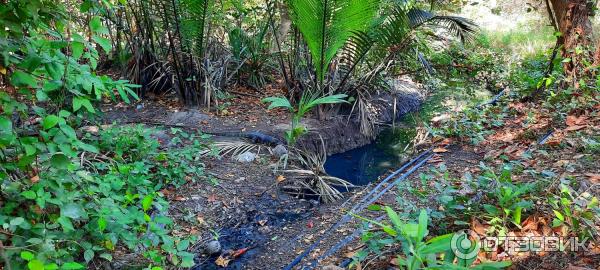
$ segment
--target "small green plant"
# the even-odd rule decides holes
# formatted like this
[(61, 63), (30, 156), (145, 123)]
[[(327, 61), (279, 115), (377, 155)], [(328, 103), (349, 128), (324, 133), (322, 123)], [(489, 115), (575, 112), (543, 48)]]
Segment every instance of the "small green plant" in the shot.
[(344, 99), (348, 96), (344, 94), (338, 94), (326, 96), (320, 96), (317, 94), (305, 91), (295, 108), (288, 99), (281, 97), (269, 97), (262, 100), (262, 102), (266, 102), (270, 103), (268, 109), (279, 108), (285, 108), (289, 110), (292, 115), (291, 125), (290, 130), (285, 132), (285, 137), (289, 146), (293, 146), (297, 141), (300, 136), (304, 135), (307, 131), (306, 127), (300, 123), (301, 120), (306, 114), (319, 105), (326, 104), (338, 104), (348, 102)]
[[(466, 260), (456, 257), (452, 242), (458, 238), (452, 233), (434, 237), (426, 240), (429, 233), (428, 228), (428, 216), (426, 210), (421, 210), (418, 219), (417, 223), (411, 222), (404, 222), (397, 213), (391, 207), (387, 206), (383, 208), (391, 224), (383, 223), (357, 216), (362, 219), (381, 228), (385, 234), (370, 232), (365, 233), (362, 238), (364, 242), (368, 242), (368, 251), (375, 251), (380, 250), (381, 246), (396, 243), (401, 245), (402, 254), (397, 255), (397, 262), (401, 269), (413, 270), (414, 269), (502, 269), (510, 266), (511, 262), (501, 262), (483, 263), (475, 266), (471, 266), (475, 258)], [(381, 207), (369, 207), (373, 210), (381, 210)]]
[(570, 232), (580, 237), (598, 237), (600, 233), (595, 225), (600, 221), (600, 209), (597, 197), (587, 192), (578, 193), (567, 183), (560, 183), (559, 194), (551, 194), (548, 198), (548, 202), (552, 210), (554, 217), (552, 223), (552, 227), (567, 226)]
[(501, 234), (506, 232), (508, 225), (512, 223), (516, 226), (519, 227), (523, 219), (522, 215), (525, 210), (532, 208), (533, 203), (528, 199), (535, 190), (535, 185), (531, 183), (516, 183), (512, 181), (511, 173), (510, 169), (505, 168), (499, 176), (490, 171), (486, 172), (481, 179), (490, 180), (489, 185), (494, 186), (486, 193), (486, 202), (483, 206), (489, 223)]

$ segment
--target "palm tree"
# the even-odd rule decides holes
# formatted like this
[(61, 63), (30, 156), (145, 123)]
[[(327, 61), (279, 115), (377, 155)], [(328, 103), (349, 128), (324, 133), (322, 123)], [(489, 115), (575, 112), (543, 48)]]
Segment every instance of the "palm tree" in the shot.
[(289, 6), (292, 11), (292, 20), (301, 33), (310, 51), (314, 68), (319, 85), (322, 86), (325, 75), (329, 69), (329, 65), (337, 53), (344, 45), (353, 34), (354, 32), (366, 30), (374, 19), (379, 5), (379, 0), (289, 0)]

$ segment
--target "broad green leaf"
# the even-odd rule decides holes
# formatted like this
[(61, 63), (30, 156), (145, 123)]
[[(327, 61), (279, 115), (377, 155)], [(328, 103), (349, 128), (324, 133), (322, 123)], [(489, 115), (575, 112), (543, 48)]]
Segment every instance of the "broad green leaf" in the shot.
[(94, 256), (94, 251), (90, 249), (87, 249), (84, 253), (84, 259), (86, 262), (90, 262), (93, 258)]
[(83, 269), (84, 267), (84, 266), (78, 263), (74, 262), (68, 262), (64, 264), (63, 264), (61, 268), (61, 269), (68, 270), (72, 270)]
[(194, 254), (187, 252), (179, 252), (178, 255), (182, 257), (182, 261), (181, 266), (184, 267), (193, 267), (195, 264), (193, 258), (194, 260)]
[(28, 251), (23, 251), (20, 253), (20, 257), (25, 260), (28, 261), (30, 261), (34, 259), (34, 254)]
[(60, 81), (46, 81), (43, 86), (44, 93), (45, 92), (50, 92), (54, 91), (58, 89), (62, 86), (62, 82)]
[(142, 203), (142, 207), (145, 212), (149, 210), (152, 204), (153, 200), (153, 196), (151, 195), (147, 195), (143, 198)]
[(96, 16), (94, 16), (90, 21), (89, 25), (92, 32), (96, 33), (107, 34), (108, 34), (108, 29), (102, 25), (102, 23), (100, 17)]
[(24, 218), (20, 217), (17, 217), (15, 218), (10, 221), (10, 225), (13, 226), (18, 226), (20, 225), (25, 221)]
[(37, 82), (35, 78), (31, 75), (21, 71), (17, 70), (12, 74), (11, 79), (11, 83), (16, 86), (23, 87), (29, 86), (30, 87), (35, 87), (37, 86)]
[(419, 241), (422, 239), (427, 235), (428, 231), (427, 229), (428, 225), (428, 218), (426, 210), (422, 209), (419, 216), (418, 221), (417, 239), (415, 239)]
[(512, 265), (512, 262), (508, 261), (503, 261), (499, 262), (485, 262), (472, 267), (469, 269), (476, 270), (486, 270), (499, 269), (503, 269), (508, 267)]
[(44, 270), (44, 264), (40, 261), (36, 259), (29, 261), (29, 263), (27, 265), (29, 269), (30, 270)]
[(128, 104), (130, 103), (129, 97), (128, 97), (126, 92), (124, 91), (122, 87), (117, 87), (116, 89), (120, 96), (123, 101)]
[(488, 204), (484, 204), (483, 207), (490, 215), (494, 215), (495, 216), (500, 214), (500, 212), (497, 207)]
[(0, 116), (0, 134), (4, 133), (8, 133), (12, 132), (12, 122), (8, 119), (3, 116)]
[(454, 234), (450, 233), (452, 234), (448, 234), (435, 237), (426, 242), (428, 243), (427, 244), (421, 251), (422, 254), (435, 254), (445, 252), (449, 250), (451, 250), (451, 246), (452, 238)]
[(65, 232), (74, 231), (74, 228), (69, 218), (62, 216), (57, 219), (58, 222), (61, 226)]
[(44, 66), (47, 72), (53, 80), (61, 80), (64, 73), (64, 66), (56, 62), (51, 62), (49, 63), (45, 63)]
[(72, 55), (71, 55), (75, 60), (79, 60), (79, 58), (83, 55), (84, 47), (84, 43), (75, 41), (71, 43), (72, 51)]
[(520, 226), (521, 222), (522, 209), (524, 208), (520, 207), (516, 207), (513, 214), (513, 223), (514, 221), (515, 225)]
[(278, 97), (268, 97), (263, 99), (262, 98), (261, 102), (266, 103), (271, 103), (268, 108), (269, 110), (275, 108), (281, 107), (286, 108), (292, 110), (293, 108), (290, 103), (286, 98)]
[(565, 220), (563, 215), (559, 211), (553, 210), (553, 211), (556, 216), (560, 221), (564, 221)]
[(42, 121), (42, 125), (45, 130), (47, 130), (55, 126), (59, 123), (60, 119), (58, 116), (54, 115), (47, 115)]
[(87, 218), (87, 214), (86, 212), (81, 205), (74, 203), (69, 203), (64, 205), (60, 208), (61, 212), (61, 216), (70, 217), (68, 218), (74, 219)]
[(28, 190), (30, 191), (25, 191), (20, 194), (26, 198), (26, 199), (30, 199), (31, 200), (36, 198), (36, 193), (34, 191)]
[(65, 123), (66, 124), (60, 124), (60, 128), (63, 133), (68, 137), (72, 139), (77, 139), (77, 135), (75, 131), (72, 127)]
[(109, 261), (112, 261), (113, 259), (112, 255), (108, 253), (103, 253), (99, 255), (99, 257), (105, 259)]
[(347, 101), (343, 99), (347, 97), (347, 95), (345, 94), (335, 94), (337, 95), (332, 95), (326, 96), (316, 99), (311, 102), (311, 107), (315, 105), (324, 104), (334, 104), (347, 102)]
[(93, 40), (102, 47), (103, 50), (108, 53), (111, 51), (112, 47), (111, 41), (109, 39), (98, 36), (92, 36)]
[(98, 228), (100, 232), (104, 231), (107, 225), (107, 222), (105, 218), (101, 217), (98, 220)]
[(86, 108), (87, 111), (91, 113), (95, 113), (95, 111), (89, 99), (88, 99), (84, 97), (74, 97), (73, 100), (73, 111), (78, 111), (82, 106)]
[(67, 156), (63, 155), (65, 154), (57, 153), (59, 154), (55, 154), (51, 157), (50, 162), (53, 167), (61, 169), (67, 168), (71, 163)]
[(397, 229), (401, 229), (403, 226), (403, 224), (399, 216), (391, 207), (387, 206), (386, 205), (385, 210), (392, 223)]
[(183, 251), (187, 250), (187, 249), (189, 246), (189, 240), (181, 240), (183, 241), (179, 241), (176, 246), (178, 251)]
[(35, 94), (36, 96), (37, 101), (42, 102), (44, 102), (48, 100), (49, 98), (45, 91), (37, 90)]
[(80, 148), (81, 150), (93, 153), (99, 153), (99, 150), (93, 145), (84, 143), (80, 141), (79, 140), (76, 144), (76, 146)]

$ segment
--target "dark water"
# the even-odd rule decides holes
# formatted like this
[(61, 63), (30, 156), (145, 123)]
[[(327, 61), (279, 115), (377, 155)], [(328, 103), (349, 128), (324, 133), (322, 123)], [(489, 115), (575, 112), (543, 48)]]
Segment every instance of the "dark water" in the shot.
[(373, 181), (391, 169), (399, 168), (409, 153), (403, 151), (406, 145), (410, 144), (416, 133), (415, 128), (396, 128), (392, 129), (384, 130), (375, 141), (370, 144), (342, 153), (329, 156), (324, 166), (328, 174), (348, 181), (355, 185), (365, 185)]

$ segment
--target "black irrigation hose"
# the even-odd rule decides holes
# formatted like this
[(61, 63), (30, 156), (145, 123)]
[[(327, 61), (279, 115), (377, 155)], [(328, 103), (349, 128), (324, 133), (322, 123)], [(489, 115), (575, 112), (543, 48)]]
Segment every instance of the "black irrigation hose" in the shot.
[(493, 105), (498, 102), (498, 101), (504, 94), (506, 89), (503, 89), (497, 94), (489, 101), (484, 103), (477, 106), (475, 107), (479, 109), (484, 106), (489, 105)]
[[(283, 268), (285, 270), (290, 270), (295, 266), (301, 262), (303, 258), (307, 256), (312, 250), (318, 246), (321, 241), (328, 237), (337, 228), (351, 220), (352, 217), (350, 213), (358, 212), (375, 201), (396, 184), (404, 179), (413, 172), (420, 167), (434, 155), (430, 155), (422, 159), (422, 157), (428, 154), (432, 150), (427, 150), (405, 164), (385, 179), (366, 195), (356, 205), (335, 224), (322, 234), (321, 237), (311, 244), (306, 250), (296, 257), (293, 261)], [(401, 172), (419, 160), (421, 160), (420, 162), (395, 180), (393, 184), (389, 185), (370, 199), (367, 198), (373, 194), (393, 177)]]
[[(349, 236), (342, 240), (332, 247), (316, 260), (314, 260), (307, 266), (302, 269), (313, 269), (317, 265), (320, 260), (324, 259), (334, 253), (338, 250), (346, 245), (357, 237), (362, 232), (362, 228), (358, 228)], [(423, 159), (409, 170), (399, 177), (393, 183), (389, 185), (368, 202), (367, 205), (371, 204), (389, 190), (405, 179), (422, 166), (426, 162), (433, 157), (433, 153)], [(383, 219), (386, 215), (379, 217), (378, 216), (377, 220)], [(426, 153), (430, 151), (426, 151)], [(311, 265), (316, 264), (313, 266)]]
[(553, 135), (554, 131), (555, 130), (550, 130), (547, 134), (538, 141), (538, 144), (541, 145), (545, 144), (552, 135)]
[[(380, 183), (366, 195), (350, 211), (350, 213), (361, 211), (367, 205), (371, 204), (399, 182), (403, 180), (430, 159), (434, 155), (429, 155), (402, 175), (392, 184), (388, 186), (377, 194), (365, 205), (365, 201), (384, 184), (388, 182), (393, 177), (398, 174), (431, 151), (431, 148), (405, 164), (385, 179)], [(326, 231), (310, 246), (282, 270), (290, 270), (295, 266), (300, 263), (303, 258), (315, 248), (323, 240), (328, 237), (331, 232), (351, 219), (351, 215), (348, 213), (340, 220)], [(353, 232), (353, 234), (343, 239), (317, 259), (312, 261), (308, 266), (302, 269), (310, 269), (314, 268), (313, 264), (331, 255), (357, 237), (363, 230), (359, 228)], [(506, 89), (503, 89), (489, 101), (475, 107), (479, 109), (487, 105), (495, 105), (504, 94)], [(552, 134), (552, 130), (545, 137), (540, 140), (539, 144), (543, 144)], [(347, 260), (342, 263), (343, 267), (347, 266), (352, 260)]]
[[(332, 255), (340, 249), (347, 245), (352, 241), (362, 234), (365, 230), (359, 227), (350, 235), (346, 237), (340, 241), (335, 245), (328, 250), (322, 255), (318, 258), (309, 263), (308, 264), (307, 266), (302, 269), (304, 270), (310, 270), (317, 266), (319, 261), (320, 261)], [(380, 221), (384, 219), (387, 215), (383, 215), (376, 218), (375, 221), (379, 222)], [(351, 262), (351, 260), (347, 263)], [(343, 267), (345, 266), (340, 266)]]

